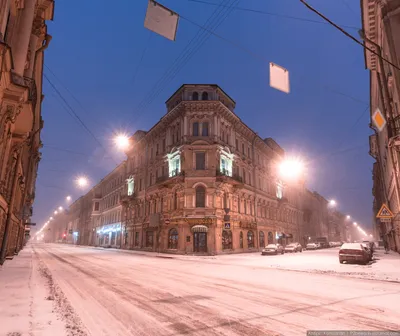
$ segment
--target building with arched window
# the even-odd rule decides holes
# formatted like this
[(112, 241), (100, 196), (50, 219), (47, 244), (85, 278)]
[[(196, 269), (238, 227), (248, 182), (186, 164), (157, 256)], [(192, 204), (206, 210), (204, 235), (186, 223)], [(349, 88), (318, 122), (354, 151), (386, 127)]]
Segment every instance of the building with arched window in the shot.
[[(217, 254), (224, 253), (257, 252), (267, 244), (278, 242), (285, 244), (292, 242), (301, 242), (305, 235), (315, 231), (304, 226), (326, 221), (321, 207), (326, 205), (323, 201), (313, 202), (304, 200), (317, 196), (306, 190), (302, 181), (289, 185), (278, 179), (274, 168), (283, 158), (285, 154), (281, 147), (271, 138), (262, 139), (241, 121), (234, 111), (235, 103), (218, 85), (183, 85), (166, 101), (167, 111), (161, 120), (148, 131), (137, 131), (130, 139), (126, 162), (104, 179), (91, 191), (90, 224), (79, 221), (78, 230), (83, 236), (77, 243), (118, 247), (129, 249), (185, 254)], [(308, 211), (312, 212), (311, 220), (307, 222)]]

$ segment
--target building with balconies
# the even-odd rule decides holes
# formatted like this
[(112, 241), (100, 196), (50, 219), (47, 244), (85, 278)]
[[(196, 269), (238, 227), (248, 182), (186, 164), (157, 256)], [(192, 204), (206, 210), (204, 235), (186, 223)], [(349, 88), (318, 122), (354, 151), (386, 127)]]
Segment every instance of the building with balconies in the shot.
[(194, 85), (182, 85), (166, 102), (167, 112), (149, 131), (138, 131), (130, 138), (130, 147), (127, 151), (126, 182), (122, 201), (126, 231), (126, 248), (175, 253), (211, 254), (256, 251), (268, 243), (277, 242), (284, 244), (301, 239), (303, 218), (300, 201), (304, 185), (285, 185), (276, 174), (276, 166), (285, 156), (283, 149), (271, 138), (263, 139), (241, 121), (234, 111), (236, 103), (217, 85)]
[(4, 262), (6, 256), (11, 257), (22, 248), (25, 230), (25, 224), (30, 222), (32, 214), (32, 206), (35, 196), (35, 185), (40, 155), (39, 151), (41, 147), (40, 132), (43, 126), (43, 121), (41, 117), (42, 89), (42, 83), (44, 52), (52, 38), (47, 33), (46, 20), (52, 20), (54, 9), (54, 0), (30, 0), (20, 1), (2, 0), (0, 4), (0, 62), (1, 66), (0, 99), (0, 265)]
[[(372, 122), (370, 126), (374, 133), (370, 138), (370, 154), (376, 161), (373, 177), (374, 209), (375, 221), (374, 225), (379, 226), (380, 238), (388, 242), (390, 249), (400, 251), (400, 220), (399, 216), (400, 206), (400, 181), (399, 177), (400, 165), (400, 75), (399, 69), (400, 65), (400, 0), (361, 0), (362, 22), (363, 31), (362, 36), (367, 47), (375, 52), (374, 53), (364, 48), (366, 68), (370, 70), (370, 97), (371, 117), (378, 108), (387, 120), (386, 126), (382, 130), (378, 130)], [(394, 214), (394, 219), (390, 223), (377, 221), (376, 216), (383, 203), (386, 203)]]

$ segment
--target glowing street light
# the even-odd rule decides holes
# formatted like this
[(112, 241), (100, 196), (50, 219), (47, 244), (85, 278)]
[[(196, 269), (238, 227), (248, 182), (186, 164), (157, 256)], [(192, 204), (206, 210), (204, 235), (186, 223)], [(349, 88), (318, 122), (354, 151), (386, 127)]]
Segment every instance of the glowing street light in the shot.
[(55, 212), (54, 210), (54, 215), (57, 215), (58, 213), (57, 209)]
[(368, 236), (372, 238), (374, 236), (371, 234)]
[(49, 219), (50, 221), (53, 220), (53, 217), (50, 217)]
[(123, 134), (119, 134), (114, 138), (114, 142), (117, 147), (122, 150), (124, 150), (128, 148), (129, 146), (129, 138), (127, 135)]
[(353, 225), (356, 226), (358, 225), (357, 222), (353, 222)]
[(294, 158), (288, 158), (281, 162), (278, 168), (279, 168), (279, 175), (284, 179), (290, 180), (294, 180), (300, 178), (304, 172), (305, 168), (304, 162), (301, 159), (293, 157)]
[(63, 211), (63, 207), (61, 205), (58, 209), (59, 211)]
[(352, 216), (348, 215), (346, 217), (348, 220), (352, 218), (350, 217)]
[(66, 199), (67, 201), (71, 201), (71, 196), (67, 196)]
[(329, 201), (329, 205), (333, 207), (333, 206), (337, 206), (335, 205), (337, 204), (335, 200), (334, 201), (333, 199)]
[(76, 181), (77, 185), (82, 188), (86, 187), (88, 184), (88, 180), (87, 178), (82, 176), (83, 177), (78, 177)]

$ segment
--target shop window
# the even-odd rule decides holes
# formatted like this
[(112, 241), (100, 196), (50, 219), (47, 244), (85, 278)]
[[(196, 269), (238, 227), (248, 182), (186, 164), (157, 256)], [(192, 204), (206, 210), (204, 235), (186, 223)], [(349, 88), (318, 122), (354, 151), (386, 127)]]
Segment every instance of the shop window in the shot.
[(204, 187), (202, 186), (198, 186), (196, 189), (196, 207), (205, 207), (206, 191)]
[(146, 244), (145, 246), (149, 248), (152, 248), (153, 246), (154, 232), (152, 231), (146, 231)]
[(254, 235), (253, 231), (248, 231), (247, 236), (247, 242), (248, 248), (254, 248)]
[(261, 248), (265, 247), (265, 236), (263, 231), (260, 231), (259, 234), (259, 247), (263, 247)]
[(273, 233), (272, 232), (268, 232), (268, 244), (273, 244)]
[(229, 230), (223, 230), (222, 235), (222, 249), (224, 250), (228, 249), (232, 249), (232, 232)]
[(199, 136), (199, 124), (198, 122), (194, 122), (192, 128), (193, 126), (193, 136)]
[(244, 249), (243, 248), (243, 233), (241, 230), (240, 235), (240, 248)]
[(194, 92), (192, 96), (192, 100), (196, 101), (199, 100), (199, 96), (198, 92)]
[(172, 229), (169, 231), (168, 242), (168, 248), (171, 249), (177, 249), (178, 247), (178, 231), (176, 229)]
[(135, 239), (134, 243), (135, 247), (139, 246), (139, 232), (135, 232)]
[(203, 92), (202, 95), (202, 100), (208, 100), (209, 97), (207, 92)]
[(203, 122), (202, 125), (202, 136), (208, 136), (209, 134), (209, 123), (207, 122)]
[(205, 152), (198, 152), (195, 154), (196, 162), (196, 170), (205, 170)]

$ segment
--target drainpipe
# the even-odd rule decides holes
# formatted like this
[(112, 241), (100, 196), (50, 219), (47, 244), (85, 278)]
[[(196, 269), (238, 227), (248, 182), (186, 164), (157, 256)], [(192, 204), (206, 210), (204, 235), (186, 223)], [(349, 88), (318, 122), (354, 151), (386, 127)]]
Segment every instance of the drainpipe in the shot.
[[(147, 202), (146, 198), (147, 194), (147, 177), (148, 169), (145, 169), (144, 182), (144, 219), (142, 223), (142, 231), (141, 248), (143, 248), (144, 244), (144, 231), (143, 227), (147, 212), (146, 208)], [(146, 140), (145, 155), (145, 165), (149, 164), (148, 163), (148, 143)], [(154, 240), (153, 242), (153, 248), (154, 246)]]
[[(254, 136), (252, 142), (252, 151), (253, 171), (253, 176), (254, 196), (254, 215), (255, 223), (257, 224), (257, 210), (256, 188), (256, 172), (255, 145), (255, 141), (256, 141), (258, 137), (258, 133), (254, 133)], [(257, 225), (256, 234), (257, 245), (260, 249), (259, 232), (258, 225)]]

